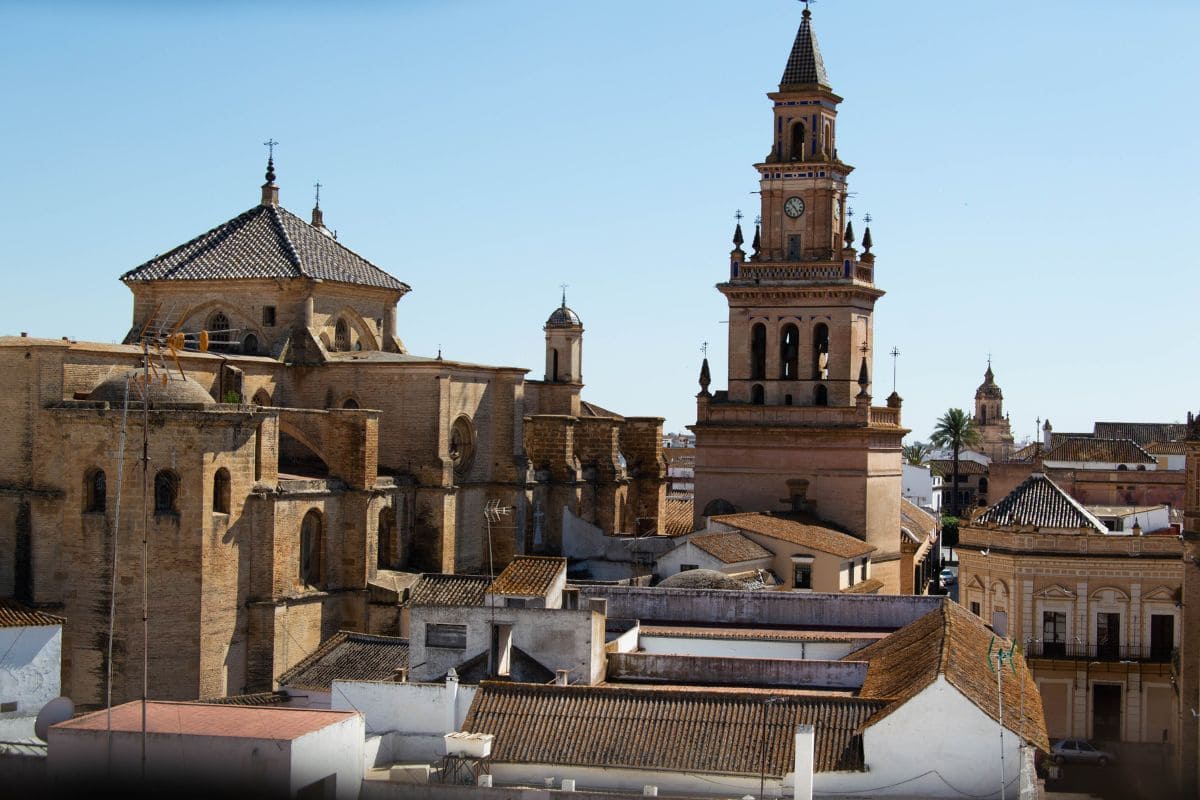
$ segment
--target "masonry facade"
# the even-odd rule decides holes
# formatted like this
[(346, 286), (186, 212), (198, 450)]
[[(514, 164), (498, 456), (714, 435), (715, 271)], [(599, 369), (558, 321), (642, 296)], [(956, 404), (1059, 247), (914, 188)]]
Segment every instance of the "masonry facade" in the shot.
[[(477, 572), (503, 568), (517, 553), (559, 555), (564, 509), (614, 533), (661, 532), (666, 481), (660, 418), (627, 418), (582, 401), (582, 323), (563, 301), (545, 323), (547, 372), (543, 381), (526, 380), (526, 370), (412, 355), (397, 333), (396, 305), (410, 288), (335, 240), (317, 207), (308, 222), (280, 207), (272, 160), (258, 206), (121, 276), (134, 295), (132, 324), (122, 345), (15, 337), (0, 337), (0, 367), (9, 378), (0, 413), (0, 592), (64, 615), (63, 690), (84, 706), (101, 704), (107, 695), (109, 597), (116, 586), (112, 700), (140, 695), (143, 656), (141, 614), (143, 551), (148, 584), (150, 697), (165, 699), (210, 697), (271, 687), (273, 679), (340, 629), (365, 630), (371, 584), (396, 571)], [(484, 513), (489, 505), (504, 511), (490, 527)]]
[(717, 286), (729, 304), (728, 389), (711, 392), (707, 359), (702, 368), (696, 423), (695, 518), (736, 511), (794, 511), (817, 514), (876, 547), (877, 573), (893, 592), (899, 590), (901, 463), (900, 397), (893, 392), (885, 407), (872, 404), (873, 309), (883, 291), (876, 286), (870, 229), (866, 228), (859, 254), (847, 205), (848, 177), (853, 168), (841, 160), (836, 144), (838, 95), (833, 93), (806, 9), (778, 91), (768, 95), (774, 105), (768, 158), (754, 166), (760, 177), (761, 215), (749, 256), (744, 252), (740, 222), (736, 230), (727, 280)]

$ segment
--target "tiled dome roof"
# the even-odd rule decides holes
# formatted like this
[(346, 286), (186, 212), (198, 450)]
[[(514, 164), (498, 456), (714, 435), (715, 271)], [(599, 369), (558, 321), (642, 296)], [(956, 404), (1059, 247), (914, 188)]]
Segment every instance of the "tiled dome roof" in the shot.
[[(165, 384), (161, 375), (152, 375), (149, 384), (149, 399), (151, 407), (192, 406), (214, 406), (215, 401), (208, 391), (192, 378), (180, 375), (176, 372), (167, 372)], [(127, 377), (131, 379), (129, 383), (129, 399), (132, 404), (140, 404), (143, 398), (139, 382), (141, 375), (141, 369), (134, 369), (110, 377), (100, 383), (89, 395), (89, 400), (107, 402), (115, 406), (124, 403)]]
[(546, 322), (546, 327), (553, 328), (580, 327), (583, 324), (576, 313), (564, 304), (555, 309)]

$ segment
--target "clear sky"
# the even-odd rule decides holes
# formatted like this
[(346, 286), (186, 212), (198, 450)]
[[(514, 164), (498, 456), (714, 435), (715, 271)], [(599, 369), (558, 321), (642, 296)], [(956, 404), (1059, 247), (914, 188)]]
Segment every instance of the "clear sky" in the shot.
[[(756, 163), (770, 148), (770, 102), (801, 16), (795, 0), (408, 0), (404, 2), (0, 2), (0, 215), (1, 333), (120, 340), (130, 324), (131, 298), (118, 275), (257, 204), (269, 136), (274, 138), (282, 205), (307, 217), (319, 178), (326, 221), (345, 244), (414, 287), (398, 308), (398, 331), (411, 352), (543, 371), (543, 322), (559, 301), (560, 283), (584, 323), (584, 398), (629, 415), (664, 415), (669, 432), (693, 422), (701, 343), (708, 340), (715, 388), (725, 386), (726, 305), (714, 285), (725, 277), (735, 209), (756, 213)], [(1194, 238), (1200, 158), (1196, 93), (1200, 4), (1193, 0), (1028, 2), (824, 0), (813, 5), (814, 23), (834, 90), (845, 98), (839, 118), (839, 153), (857, 168), (850, 180), (855, 211), (871, 214), (881, 298), (875, 318), (877, 403), (891, 391), (893, 346), (906, 424), (925, 439), (937, 415), (953, 405), (969, 409), (989, 352), (1019, 439), (1048, 415), (1057, 430), (1089, 430), (1094, 420), (1173, 421), (1200, 407), (1196, 320), (1200, 281)]]

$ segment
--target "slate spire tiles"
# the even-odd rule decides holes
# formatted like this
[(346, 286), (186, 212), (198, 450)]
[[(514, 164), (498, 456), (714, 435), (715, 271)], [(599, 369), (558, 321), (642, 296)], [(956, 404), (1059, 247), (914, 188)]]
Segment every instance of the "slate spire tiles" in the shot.
[(975, 523), (991, 523), (1004, 526), (1031, 525), (1043, 528), (1076, 529), (1085, 528), (1094, 533), (1107, 533), (1107, 529), (1099, 520), (1042, 473), (1033, 473), (1005, 497), (976, 518)]
[(269, 278), (305, 278), (384, 289), (405, 293), (411, 288), (308, 223), (280, 206), (262, 203), (182, 245), (137, 267), (121, 276), (124, 282), (168, 280), (177, 281), (201, 281)]
[(823, 63), (816, 36), (811, 23), (811, 11), (805, 9), (786, 67), (780, 82), (780, 91), (786, 91), (785, 87), (801, 85), (815, 85), (828, 89), (832, 88)]

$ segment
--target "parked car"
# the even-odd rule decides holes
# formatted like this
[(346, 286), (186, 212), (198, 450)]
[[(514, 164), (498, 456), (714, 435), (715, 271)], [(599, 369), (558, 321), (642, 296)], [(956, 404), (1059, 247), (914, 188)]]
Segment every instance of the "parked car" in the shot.
[(1051, 757), (1056, 764), (1061, 764), (1065, 762), (1093, 763), (1103, 766), (1116, 761), (1115, 756), (1111, 753), (1095, 747), (1085, 739), (1064, 739), (1054, 744), (1051, 748)]
[(939, 574), (940, 581), (945, 586), (951, 586), (956, 583), (958, 575), (958, 569), (955, 567), (944, 567)]

